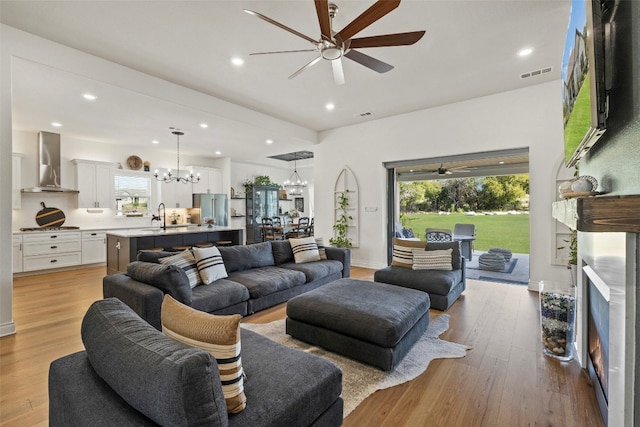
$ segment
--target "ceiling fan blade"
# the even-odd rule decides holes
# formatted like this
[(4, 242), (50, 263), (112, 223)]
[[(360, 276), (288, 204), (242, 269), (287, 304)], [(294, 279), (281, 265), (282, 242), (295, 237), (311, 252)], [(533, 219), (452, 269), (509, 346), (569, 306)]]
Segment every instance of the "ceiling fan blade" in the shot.
[(340, 58), (333, 60), (331, 60), (332, 68), (333, 72), (334, 82), (337, 85), (341, 85), (345, 83), (344, 71), (343, 70), (342, 62)]
[(395, 68), (391, 65), (369, 56), (355, 50), (351, 50), (342, 56), (344, 56), (358, 63), (379, 73), (385, 73)]
[(322, 58), (323, 57), (319, 56), (298, 70), (288, 77), (289, 79), (293, 79), (294, 78), (308, 68), (309, 68), (314, 65), (322, 59)]
[(381, 18), (399, 6), (401, 0), (379, 0), (375, 3), (356, 18), (338, 33), (341, 39), (346, 41), (361, 31), (365, 28)]
[(329, 12), (328, 0), (314, 0), (316, 8), (321, 34), (323, 39), (330, 41), (331, 39), (331, 30)]
[(298, 36), (314, 44), (318, 43), (317, 41), (297, 31), (268, 17), (257, 12), (246, 9), (242, 9), (247, 13), (257, 17), (261, 19), (278, 27)]
[(350, 44), (350, 48), (359, 48), (382, 47), (391, 46), (412, 45), (421, 39), (425, 33), (425, 31), (414, 31), (416, 32), (411, 32), (392, 34), (367, 37), (351, 39)]
[(263, 55), (272, 54), (287, 53), (308, 52), (313, 52), (318, 50), (316, 49), (304, 49), (302, 50), (292, 50), (278, 51), (258, 52), (248, 54), (250, 55)]

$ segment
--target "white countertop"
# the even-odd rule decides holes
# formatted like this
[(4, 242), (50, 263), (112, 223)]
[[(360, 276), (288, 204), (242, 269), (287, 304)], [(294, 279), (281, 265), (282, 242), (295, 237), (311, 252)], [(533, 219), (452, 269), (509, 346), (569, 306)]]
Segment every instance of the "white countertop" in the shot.
[(194, 224), (168, 224), (166, 232), (162, 230), (160, 226), (140, 227), (82, 227), (78, 229), (48, 230), (39, 230), (25, 231), (15, 230), (11, 233), (15, 235), (20, 235), (36, 233), (51, 232), (59, 233), (93, 231), (102, 231), (111, 234), (116, 234), (125, 237), (124, 233), (127, 233), (126, 237), (130, 237), (134, 235), (128, 233), (137, 232), (141, 236), (157, 234), (193, 233), (216, 231), (239, 230), (244, 230), (244, 227), (214, 226), (213, 228), (209, 228)]
[(173, 227), (169, 227), (165, 230), (159, 227), (128, 229), (106, 230), (107, 234), (122, 237), (140, 237), (158, 235), (187, 234), (212, 232), (221, 231), (235, 231), (244, 230), (244, 227), (214, 226), (210, 228), (196, 225), (191, 225), (187, 226), (183, 226)]

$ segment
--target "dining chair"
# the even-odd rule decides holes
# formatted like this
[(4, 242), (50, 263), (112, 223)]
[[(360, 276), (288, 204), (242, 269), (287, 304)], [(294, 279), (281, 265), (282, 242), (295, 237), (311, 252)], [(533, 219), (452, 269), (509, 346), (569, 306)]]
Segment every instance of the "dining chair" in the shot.
[(273, 224), (273, 219), (271, 218), (262, 218), (261, 232), (262, 240), (263, 242), (268, 240), (272, 240), (275, 238)]

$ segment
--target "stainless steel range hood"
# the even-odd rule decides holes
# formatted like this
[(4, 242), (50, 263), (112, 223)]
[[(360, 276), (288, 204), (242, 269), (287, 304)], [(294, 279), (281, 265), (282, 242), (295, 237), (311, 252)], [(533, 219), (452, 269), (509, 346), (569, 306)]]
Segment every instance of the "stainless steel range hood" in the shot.
[(60, 147), (60, 134), (42, 131), (38, 135), (38, 187), (20, 189), (22, 193), (36, 193), (47, 192), (77, 194), (78, 190), (63, 188), (60, 183), (61, 164)]

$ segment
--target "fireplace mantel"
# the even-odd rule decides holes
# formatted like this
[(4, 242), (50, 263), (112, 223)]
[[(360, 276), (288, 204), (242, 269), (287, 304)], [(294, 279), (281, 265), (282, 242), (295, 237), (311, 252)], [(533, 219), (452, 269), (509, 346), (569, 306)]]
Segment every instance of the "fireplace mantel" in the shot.
[(640, 195), (625, 195), (621, 196), (608, 196), (586, 197), (567, 199), (553, 203), (553, 209), (552, 216), (572, 229), (587, 232), (623, 232), (640, 233)]

